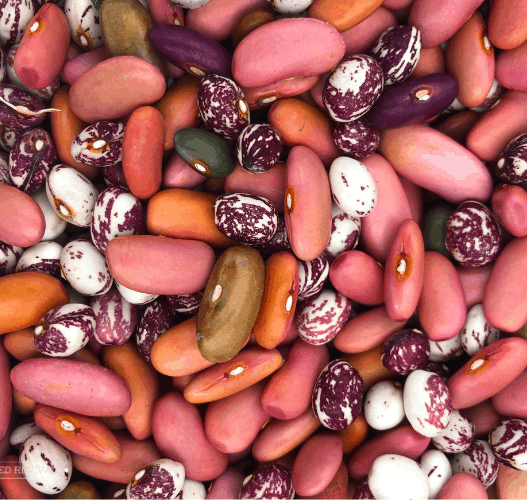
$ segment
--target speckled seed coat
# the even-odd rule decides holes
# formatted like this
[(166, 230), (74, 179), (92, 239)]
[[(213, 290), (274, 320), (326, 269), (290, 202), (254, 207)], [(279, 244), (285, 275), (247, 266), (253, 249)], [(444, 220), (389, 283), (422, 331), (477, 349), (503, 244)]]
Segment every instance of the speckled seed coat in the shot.
[(0, 152), (0, 184), (13, 185), (13, 181), (11, 179), (9, 171), (9, 164), (8, 162), (9, 158), (6, 153)]
[(90, 304), (96, 316), (96, 328), (94, 334), (97, 341), (104, 345), (122, 345), (130, 338), (134, 331), (137, 324), (138, 316), (136, 306), (126, 301), (115, 288), (102, 295), (93, 298)]
[(473, 423), (463, 410), (452, 410), (451, 418), (446, 428), (438, 435), (431, 439), (436, 448), (446, 453), (459, 453), (469, 448), (473, 442), (475, 437), (475, 427)]
[(282, 141), (277, 131), (269, 124), (253, 124), (246, 127), (241, 133), (237, 140), (236, 151), (238, 161), (244, 170), (254, 173), (262, 173), (273, 167), (279, 159), (282, 152)]
[(91, 0), (66, 0), (64, 7), (64, 12), (68, 20), (70, 27), (72, 39), (84, 50), (92, 50), (103, 46), (104, 43), (99, 18), (99, 13)]
[(103, 175), (105, 182), (108, 187), (119, 187), (129, 192), (129, 189), (124, 175), (124, 171), (122, 167), (122, 162), (119, 162), (118, 164), (103, 168)]
[(44, 215), (46, 226), (45, 232), (42, 241), (47, 241), (52, 240), (63, 234), (67, 226), (67, 222), (60, 217), (58, 215), (53, 207), (51, 206), (47, 196), (45, 187), (30, 194), (33, 199), (40, 207)]
[(466, 472), (471, 474), (478, 478), (483, 484), (486, 489), (495, 482), (498, 473), (499, 463), (492, 451), (491, 447), (486, 441), (480, 440), (475, 440), (471, 446), (464, 451), (453, 456), (451, 460), (452, 471), (454, 475), (459, 472)]
[(342, 430), (348, 427), (355, 419), (361, 410), (363, 397), (363, 381), (360, 373), (351, 366), (348, 362), (338, 359), (331, 362), (322, 370), (315, 384), (312, 396), (312, 407), (315, 415), (324, 427), (333, 430)]
[(34, 345), (40, 352), (50, 356), (59, 357), (63, 357), (68, 356), (76, 352), (86, 345), (93, 335), (95, 330), (96, 321), (94, 312), (92, 308), (83, 304), (66, 304), (66, 305), (56, 308), (48, 312), (37, 324), (34, 331)]
[(16, 268), (17, 272), (29, 271), (40, 272), (48, 274), (57, 277), (60, 275), (60, 257), (63, 247), (58, 243), (51, 241), (44, 241), (46, 242), (41, 242), (27, 249), (18, 262)]
[(190, 294), (177, 295), (171, 296), (167, 296), (168, 302), (173, 310), (179, 313), (190, 315), (194, 315), (198, 312), (201, 301), (203, 297), (203, 290)]
[(119, 283), (115, 281), (117, 288), (125, 300), (126, 300), (132, 304), (139, 305), (143, 305), (151, 302), (156, 299), (160, 295), (152, 294), (148, 294), (132, 290)]
[[(0, 147), (5, 151), (9, 153), (11, 150), (14, 143), (18, 137), (26, 129), (20, 129), (4, 127), (1, 127), (0, 132)], [(12, 185), (12, 182), (10, 178), (10, 185)]]
[(273, 203), (266, 198), (250, 194), (236, 193), (220, 195), (213, 204), (215, 223), (220, 232), (229, 238), (242, 243), (251, 244), (260, 244), (268, 242), (276, 232), (278, 224), (278, 213)]
[(452, 374), (452, 371), (446, 364), (429, 361), (422, 367), (423, 370), (431, 372), (436, 374), (440, 376), (445, 383), (446, 383)]
[(322, 254), (323, 257), (331, 260), (336, 258), (342, 252), (355, 249), (358, 244), (361, 230), (361, 218), (346, 214), (336, 203), (332, 203), (332, 212), (331, 235), (328, 245)]
[(139, 352), (149, 363), (150, 360), (150, 353), (154, 342), (163, 333), (175, 325), (175, 315), (166, 297), (159, 297), (151, 303), (146, 306), (143, 310), (137, 325), (136, 336), (136, 341)]
[(404, 404), (406, 416), (415, 431), (424, 436), (431, 437), (437, 436), (447, 427), (452, 411), (452, 405), (450, 395), (447, 387), (439, 375), (421, 370), (415, 370), (407, 377), (404, 387)]
[(329, 274), (329, 263), (326, 257), (320, 256), (315, 259), (308, 261), (297, 260), (299, 272), (299, 278), (298, 301), (301, 301), (311, 297), (321, 291)]
[[(0, 124), (4, 127), (19, 129), (27, 129), (37, 127), (45, 118), (45, 113), (33, 115), (21, 114), (4, 103), (0, 101)], [(38, 112), (44, 109), (44, 104), (35, 96), (28, 92), (13, 85), (5, 83), (0, 83), (0, 97), (14, 106), (22, 106), (34, 112)]]
[(217, 74), (209, 74), (202, 78), (198, 87), (198, 106), (200, 115), (207, 127), (221, 136), (226, 139), (236, 139), (245, 127), (250, 124), (250, 115), (249, 106), (246, 101), (242, 90), (233, 80)]
[(442, 451), (430, 449), (424, 452), (419, 461), (421, 466), (428, 478), (430, 489), (429, 498), (432, 499), (437, 498), (439, 493), (443, 487), (449, 480), (452, 476), (451, 466), (448, 458)]
[(482, 304), (477, 304), (468, 311), (466, 319), (460, 334), (461, 342), (463, 349), (469, 356), (474, 356), (478, 351), (501, 338), (501, 332), (488, 324), (483, 312)]
[(0, 43), (2, 46), (11, 45), (20, 41), (25, 30), (29, 22), (35, 13), (33, 0), (0, 0)]
[(151, 498), (171, 500), (175, 499), (183, 486), (185, 478), (185, 468), (181, 463), (168, 459), (160, 459), (146, 466), (135, 474), (126, 489), (126, 497), (129, 499), (140, 499)]
[(368, 156), (374, 153), (379, 144), (380, 138), (379, 132), (369, 122), (359, 119), (351, 122), (338, 122), (335, 126), (333, 136), (335, 143), (340, 150), (344, 153), (355, 159), (360, 159)]
[(371, 50), (371, 55), (378, 61), (382, 68), (384, 75), (384, 81), (385, 85), (391, 85), (405, 81), (413, 71), (419, 60), (421, 48), (421, 33), (416, 27), (408, 25), (400, 25), (402, 26), (390, 27), (381, 35), (374, 46)]
[(428, 338), (419, 330), (415, 329), (405, 329), (392, 335), (383, 343), (381, 356), (381, 360), (384, 366), (388, 371), (401, 375), (406, 375), (415, 370), (421, 368), (428, 362), (430, 350)]
[(294, 319), (300, 337), (305, 341), (314, 345), (325, 344), (334, 338), (346, 323), (350, 317), (356, 314), (352, 311), (352, 305), (351, 300), (335, 291), (326, 288), (319, 293), (301, 302), (297, 307)]
[(429, 341), (430, 347), (430, 351), (429, 360), (435, 362), (445, 362), (450, 361), (462, 355), (464, 353), (461, 343), (460, 331), (457, 335), (448, 340), (436, 342), (437, 341)]
[(101, 192), (95, 204), (91, 224), (91, 234), (93, 243), (102, 254), (105, 255), (106, 246), (113, 239), (120, 236), (143, 234), (145, 225), (145, 217), (143, 207), (139, 199), (129, 192), (117, 187), (109, 187)]
[(122, 142), (125, 127), (124, 123), (108, 121), (99, 121), (85, 128), (73, 141), (71, 147), (71, 154), (73, 158), (82, 163), (99, 167), (107, 167), (119, 163), (122, 159)]
[(527, 133), (524, 133), (511, 140), (497, 163), (497, 173), (501, 180), (507, 183), (514, 184), (519, 184), (527, 182)]
[(261, 254), (263, 259), (265, 259), (274, 253), (281, 251), (291, 251), (291, 246), (289, 241), (287, 235), (284, 216), (279, 215), (278, 218), (277, 228), (276, 232), (272, 238), (267, 242), (259, 245), (255, 245), (255, 247)]
[(491, 211), (482, 204), (475, 201), (465, 201), (458, 206), (448, 218), (446, 226), (446, 246), (456, 261), (467, 267), (481, 267), (495, 261), (502, 246), (502, 237), (500, 229)]
[(355, 120), (366, 114), (380, 96), (384, 86), (382, 69), (378, 62), (369, 55), (353, 55), (345, 57), (333, 70), (326, 82), (323, 91), (323, 101), (332, 119), (339, 122), (347, 122)]
[(290, 470), (280, 465), (269, 465), (260, 469), (246, 478), (243, 482), (238, 498), (243, 499), (265, 499), (288, 500), (292, 500), (296, 494), (293, 486), (292, 475)]
[(527, 424), (523, 420), (512, 418), (502, 420), (499, 424), (489, 435), (489, 443), (496, 458), (506, 466), (516, 470), (527, 471)]
[(373, 385), (365, 396), (364, 405), (364, 415), (368, 424), (371, 427), (377, 430), (385, 430), (390, 429), (398, 425), (405, 417), (403, 398), (403, 387), (400, 382), (388, 380), (384, 380)]
[(42, 187), (45, 183), (53, 164), (56, 162), (57, 158), (56, 150), (52, 139), (49, 133), (40, 128), (35, 128), (19, 136), (14, 143), (10, 153), (9, 160), (10, 175), (14, 185), (26, 193), (31, 193)]
[(0, 241), (0, 277), (5, 275), (12, 274), (15, 270), (18, 262), (22, 255), (24, 251), (23, 247), (12, 246)]

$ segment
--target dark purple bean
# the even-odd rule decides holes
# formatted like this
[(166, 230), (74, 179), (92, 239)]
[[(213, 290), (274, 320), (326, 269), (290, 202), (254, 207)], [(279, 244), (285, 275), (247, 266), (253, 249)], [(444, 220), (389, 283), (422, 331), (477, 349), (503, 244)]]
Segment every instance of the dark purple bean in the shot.
[(7, 57), (5, 52), (3, 48), (0, 46), (0, 81), (4, 80), (4, 79), (6, 75)]
[[(34, 115), (29, 115), (20, 113), (0, 100), (0, 124), (4, 127), (19, 129), (27, 129), (37, 127), (45, 118), (45, 113)], [(15, 86), (4, 83), (0, 83), (0, 98), (14, 106), (22, 106), (33, 112), (38, 112), (44, 109), (44, 104), (36, 97), (30, 93)]]
[(338, 122), (334, 129), (333, 136), (335, 143), (340, 150), (355, 159), (360, 159), (368, 156), (374, 153), (379, 144), (380, 138), (379, 132), (369, 122), (359, 119), (351, 122)]
[(272, 238), (267, 243), (255, 245), (255, 249), (259, 251), (262, 256), (264, 260), (274, 253), (281, 251), (291, 251), (291, 246), (289, 241), (287, 235), (284, 216), (279, 215), (278, 220), (276, 232)]
[(238, 138), (236, 148), (237, 159), (244, 170), (254, 173), (261, 173), (265, 172), (274, 166), (279, 159), (282, 152), (282, 141), (277, 131), (270, 124), (254, 124), (248, 126), (243, 130)]
[(108, 187), (119, 187), (125, 190), (129, 191), (126, 179), (124, 175), (124, 171), (122, 166), (122, 162), (120, 162), (115, 165), (110, 166), (103, 169), (103, 176), (106, 183)]
[(267, 499), (272, 498), (278, 500), (292, 500), (295, 495), (292, 478), (292, 474), (290, 470), (278, 464), (268, 465), (258, 470), (244, 479), (238, 498), (241, 499)]
[(497, 163), (496, 171), (500, 179), (507, 183), (514, 184), (521, 184), (527, 182), (527, 132), (516, 137), (510, 141)]
[(440, 376), (445, 383), (447, 382), (451, 375), (451, 369), (445, 364), (432, 361), (428, 361), (421, 369), (434, 373)]
[(379, 130), (407, 126), (423, 122), (443, 112), (451, 103), (458, 93), (458, 85), (455, 79), (448, 75), (438, 73), (411, 80), (388, 88), (373, 106), (368, 116), (371, 124)]
[(182, 26), (163, 24), (158, 24), (149, 30), (149, 37), (156, 50), (170, 63), (175, 65), (193, 75), (201, 77), (211, 73), (231, 78), (231, 69), (232, 55), (218, 42), (206, 36), (191, 29)]
[(22, 255), (24, 251), (24, 249), (20, 247), (9, 245), (6, 243), (0, 241), (0, 277), (3, 276), (14, 273), (18, 262)]
[(491, 211), (482, 204), (476, 201), (465, 201), (458, 206), (448, 218), (446, 226), (446, 246), (456, 261), (465, 266), (472, 267), (481, 267), (495, 261), (502, 246), (503, 240), (500, 229)]
[(193, 315), (197, 314), (203, 297), (204, 291), (202, 290), (191, 294), (177, 295), (167, 296), (168, 301), (172, 309), (176, 312), (188, 315)]
[(390, 372), (401, 375), (407, 375), (411, 372), (421, 368), (428, 362), (430, 351), (429, 340), (420, 330), (414, 329), (405, 329), (393, 334), (385, 340), (382, 347), (381, 360), (385, 368)]
[(16, 140), (26, 129), (14, 128), (6, 127), (0, 125), (0, 146), (5, 152), (9, 153), (11, 150)]
[(14, 143), (9, 156), (9, 165), (11, 178), (15, 186), (27, 193), (31, 193), (43, 187), (51, 169), (57, 158), (56, 150), (52, 139), (49, 133), (40, 128), (35, 128), (20, 135)]
[(71, 154), (74, 159), (82, 163), (99, 167), (107, 167), (121, 162), (122, 158), (122, 143), (125, 125), (121, 122), (103, 121), (99, 121), (85, 128), (79, 134), (73, 141), (71, 145)]
[(14, 185), (9, 172), (9, 157), (6, 153), (0, 152), (0, 184), (4, 184), (12, 186)]

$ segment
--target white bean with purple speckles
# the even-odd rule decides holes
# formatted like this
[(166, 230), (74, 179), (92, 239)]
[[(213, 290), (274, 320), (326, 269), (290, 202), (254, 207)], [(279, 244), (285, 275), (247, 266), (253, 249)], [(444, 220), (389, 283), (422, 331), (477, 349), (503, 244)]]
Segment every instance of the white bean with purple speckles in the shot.
[(20, 424), (13, 430), (10, 436), (10, 444), (18, 450), (23, 444), (30, 436), (37, 435), (42, 435), (46, 432), (39, 428), (35, 422), (29, 422)]
[(473, 356), (483, 348), (501, 338), (501, 332), (488, 324), (483, 312), (483, 308), (481, 304), (476, 304), (468, 311), (464, 325), (460, 333), (461, 342), (463, 349), (469, 356)]
[(396, 381), (387, 380), (378, 382), (371, 387), (367, 393), (364, 400), (364, 415), (367, 422), (371, 427), (377, 430), (385, 430), (393, 428), (403, 421), (405, 417), (403, 398), (403, 385)]
[(474, 441), (470, 447), (463, 452), (455, 454), (450, 460), (453, 474), (460, 472), (464, 472), (472, 474), (480, 480), (486, 489), (496, 481), (499, 467), (499, 463), (492, 451), (492, 449), (488, 442), (479, 439)]
[(35, 13), (33, 0), (3, 0), (1, 5), (0, 14), (0, 43), (2, 46), (11, 45), (20, 41), (27, 26)]
[(44, 215), (46, 228), (41, 241), (47, 241), (52, 240), (63, 234), (67, 226), (67, 221), (58, 216), (58, 215), (52, 206), (51, 206), (47, 196), (45, 187), (44, 187), (30, 194), (33, 199), (40, 207)]
[(64, 7), (64, 12), (70, 26), (71, 34), (72, 39), (84, 50), (92, 50), (103, 46), (104, 42), (103, 40), (102, 31), (99, 20), (99, 12), (90, 0), (66, 0)]
[(429, 340), (430, 350), (429, 360), (433, 362), (444, 362), (451, 361), (456, 358), (461, 356), (464, 353), (461, 342), (461, 337), (460, 332), (458, 334), (450, 339), (438, 342)]
[(160, 295), (152, 294), (148, 294), (132, 290), (119, 283), (115, 281), (117, 288), (123, 297), (125, 299), (132, 304), (139, 305), (147, 304), (151, 302), (156, 299)]
[(60, 266), (59, 260), (63, 247), (58, 243), (51, 241), (41, 242), (25, 250), (16, 267), (16, 272), (29, 271), (42, 272), (48, 274), (53, 275), (59, 270)]
[(453, 409), (450, 420), (446, 428), (438, 435), (432, 438), (433, 444), (440, 450), (446, 453), (459, 453), (469, 448), (473, 443), (475, 435), (475, 426), (465, 412)]
[(346, 214), (336, 203), (332, 203), (332, 223), (330, 240), (322, 255), (328, 259), (335, 259), (341, 253), (348, 250), (352, 250), (356, 248), (358, 244), (361, 230), (361, 218)]
[(159, 459), (140, 470), (133, 476), (126, 489), (126, 498), (131, 499), (161, 498), (169, 500), (175, 500), (183, 486), (185, 478), (185, 467), (179, 462), (168, 459)]
[(429, 498), (432, 499), (436, 498), (443, 487), (449, 480), (452, 476), (452, 471), (450, 463), (448, 459), (444, 453), (438, 450), (426, 450), (420, 458), (420, 464), (428, 478), (430, 489)]
[(315, 259), (308, 261), (297, 260), (299, 272), (299, 280), (298, 301), (304, 300), (316, 294), (321, 291), (329, 274), (329, 261), (322, 255)]

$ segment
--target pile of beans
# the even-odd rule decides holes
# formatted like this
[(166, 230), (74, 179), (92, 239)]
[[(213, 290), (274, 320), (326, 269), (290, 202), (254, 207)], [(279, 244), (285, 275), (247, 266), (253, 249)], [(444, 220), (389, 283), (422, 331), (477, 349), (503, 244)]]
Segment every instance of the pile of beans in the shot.
[(123, 0), (0, 0), (0, 411), (0, 498), (255, 499), (515, 499), (527, 497), (527, 14), (526, 0)]

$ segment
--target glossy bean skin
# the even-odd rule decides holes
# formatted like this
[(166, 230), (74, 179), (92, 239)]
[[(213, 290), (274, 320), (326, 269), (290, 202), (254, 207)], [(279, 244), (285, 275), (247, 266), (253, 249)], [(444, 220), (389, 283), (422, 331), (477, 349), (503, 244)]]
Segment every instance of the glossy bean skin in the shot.
[[(41, 241), (45, 231), (45, 220), (43, 212), (37, 203), (27, 194), (13, 186), (5, 184), (0, 184), (0, 211), (3, 216), (0, 222), (0, 241), (10, 245), (22, 247), (29, 247)], [(14, 220), (18, 222), (13, 224)]]
[[(465, 472), (460, 472), (453, 475), (451, 479), (445, 484), (438, 494), (438, 498), (461, 499), (487, 499), (489, 498), (486, 490), (482, 482), (475, 475)], [(505, 498), (500, 496), (499, 498)]]
[(359, 447), (352, 456), (348, 464), (348, 470), (352, 479), (360, 481), (365, 480), (375, 459), (382, 455), (392, 453), (405, 456), (415, 460), (424, 452), (430, 442), (430, 438), (420, 435), (410, 425), (404, 425), (391, 430), (386, 431), (371, 439)]
[[(130, 408), (131, 402), (130, 391), (122, 379), (109, 370), (95, 364), (55, 358), (36, 358), (24, 361), (17, 365), (11, 372), (11, 380), (14, 387), (26, 396), (39, 402), (88, 416), (116, 416), (124, 414)], [(39, 377), (34, 377), (37, 372)]]
[(213, 365), (214, 363), (206, 360), (199, 351), (196, 339), (196, 334), (197, 316), (190, 318), (163, 333), (154, 343), (151, 352), (151, 359), (156, 370), (165, 375), (176, 377), (180, 377), (200, 371)]
[(369, 306), (378, 306), (384, 302), (383, 276), (383, 269), (374, 259), (364, 252), (357, 250), (351, 250), (340, 253), (331, 264), (329, 271), (329, 277), (332, 284), (338, 292), (351, 299), (361, 304)]
[(362, 410), (350, 426), (343, 430), (339, 433), (343, 446), (343, 451), (344, 455), (349, 455), (359, 447), (366, 439), (368, 435), (369, 427), (364, 416)]
[(205, 432), (209, 441), (219, 450), (225, 453), (236, 453), (243, 450), (252, 443), (260, 430), (270, 417), (261, 404), (261, 396), (266, 382), (262, 381), (226, 398), (210, 403), (207, 409), (204, 420)]
[(4, 472), (0, 478), (0, 487), (5, 498), (20, 499), (44, 499), (48, 497), (41, 492), (33, 488), (27, 481), (22, 471), (22, 467), (20, 463), (19, 456), (7, 455), (2, 458), (4, 465)]
[(130, 409), (122, 415), (128, 431), (135, 439), (142, 440), (152, 435), (151, 420), (154, 405), (160, 394), (158, 374), (144, 359), (139, 353), (135, 345), (130, 342), (117, 346), (104, 346), (102, 353), (102, 358), (104, 365), (125, 381), (130, 391), (132, 399)]
[(84, 164), (76, 161), (71, 154), (71, 143), (88, 124), (76, 116), (73, 112), (69, 103), (69, 94), (70, 86), (63, 86), (55, 93), (51, 102), (51, 107), (61, 111), (50, 115), (50, 119), (52, 135), (59, 159), (62, 163), (74, 168), (91, 180), (97, 176), (99, 170), (96, 166)]
[(155, 406), (152, 421), (153, 434), (157, 445), (164, 456), (184, 464), (186, 477), (200, 481), (207, 481), (215, 478), (224, 472), (228, 464), (228, 456), (215, 448), (208, 440), (206, 436), (202, 419), (197, 408), (186, 400), (182, 395), (176, 392), (170, 392), (159, 398)]
[(461, 281), (467, 306), (467, 310), (477, 304), (481, 304), (483, 299), (485, 287), (493, 265), (489, 265), (479, 268), (470, 268), (462, 266), (457, 266), (456, 270)]
[(232, 39), (234, 48), (236, 48), (239, 44), (248, 34), (264, 24), (274, 21), (276, 18), (275, 14), (264, 7), (258, 9), (252, 10), (240, 18), (236, 24), (232, 33)]
[(527, 321), (527, 307), (522, 297), (527, 289), (527, 281), (518, 270), (523, 268), (527, 254), (527, 237), (514, 239), (506, 245), (499, 255), (493, 266), (486, 285), (482, 303), (485, 316), (490, 325), (506, 332), (514, 332), (520, 329)]
[(499, 49), (508, 50), (516, 48), (524, 42), (527, 38), (527, 32), (525, 24), (527, 17), (527, 9), (525, 5), (509, 0), (499, 0), (494, 2), (490, 9), (488, 25), (489, 25), (489, 37), (492, 43)]
[(8, 352), (3, 345), (0, 348), (0, 436), (4, 437), (8, 430), (12, 416), (12, 392), (10, 380), (10, 361)]
[(362, 218), (361, 242), (366, 253), (381, 263), (386, 261), (392, 239), (398, 227), (405, 219), (412, 218), (412, 212), (407, 196), (394, 168), (387, 160), (378, 154), (374, 153), (370, 156), (361, 160), (374, 179), (377, 191), (377, 203), (373, 211), (368, 215)]
[(420, 322), (423, 329), (430, 340), (441, 341), (454, 337), (460, 330), (466, 318), (466, 304), (463, 289), (461, 283), (453, 265), (447, 258), (437, 252), (429, 251), (424, 253), (424, 271), (422, 292), (417, 307)]
[(127, 122), (124, 133), (122, 147), (123, 156), (122, 165), (127, 184), (131, 192), (140, 199), (147, 199), (154, 195), (160, 188), (162, 180), (162, 163), (165, 127), (162, 115), (155, 107), (145, 106), (137, 109), (133, 112)]
[(284, 420), (288, 420), (299, 416), (310, 407), (312, 392), (319, 374), (329, 362), (329, 352), (326, 345), (312, 345), (298, 338), (294, 343), (283, 365), (276, 373), (272, 375), (264, 390), (261, 398), (263, 407), (272, 417)]
[(339, 436), (333, 433), (325, 432), (314, 436), (307, 440), (299, 450), (294, 463), (292, 471), (293, 485), (297, 494), (303, 496), (316, 495), (325, 489), (329, 484), (338, 470), (342, 461), (343, 454), (342, 449), (342, 443)]
[(265, 261), (265, 281), (263, 299), (256, 320), (253, 326), (252, 331), (259, 345), (268, 349), (275, 347), (285, 339), (292, 323), (298, 295), (298, 265), (295, 256), (289, 252), (276, 252)]
[(491, 109), (476, 123), (467, 136), (466, 141), (466, 147), (480, 159), (488, 161), (494, 161), (498, 159), (499, 155), (505, 148), (512, 139), (520, 134), (527, 132), (527, 126), (523, 118), (527, 109), (527, 94), (514, 90), (508, 90), (503, 95), (497, 104)]
[(223, 473), (212, 482), (207, 494), (207, 499), (214, 499), (235, 498), (238, 494), (243, 482), (244, 478), (243, 474), (234, 467), (229, 466)]
[(59, 443), (71, 451), (96, 461), (108, 464), (112, 464), (118, 461), (122, 456), (122, 448), (118, 441), (110, 430), (102, 423), (96, 419), (45, 405), (39, 404), (35, 409), (34, 417), (37, 425)]
[(462, 145), (465, 143), (466, 138), (473, 126), (477, 123), (480, 118), (480, 114), (474, 111), (469, 110), (465, 111), (462, 111), (451, 116), (443, 121), (434, 128)]
[(225, 248), (236, 245), (235, 241), (228, 238), (219, 231), (215, 223), (213, 206), (217, 196), (212, 193), (208, 193), (179, 188), (165, 189), (153, 196), (148, 203), (146, 217), (146, 226), (149, 233), (173, 238), (188, 239), (195, 239), (203, 241), (214, 247)]
[(293, 419), (285, 420), (272, 420), (263, 430), (254, 441), (252, 451), (254, 458), (263, 462), (276, 460), (293, 450), (311, 436), (321, 426), (320, 422), (315, 416), (311, 408), (308, 408), (305, 412)]
[(495, 485), (498, 498), (517, 499), (518, 500), (527, 496), (527, 489), (526, 472), (512, 469), (502, 464), (500, 464)]
[(527, 192), (519, 186), (503, 184), (499, 184), (494, 190), (491, 199), (492, 212), (498, 222), (510, 233), (516, 237), (522, 237), (527, 235)]
[(394, 236), (386, 264), (384, 276), (384, 294), (386, 311), (393, 320), (398, 321), (408, 320), (414, 312), (420, 297), (424, 273), (424, 254), (425, 250), (423, 238), (418, 224), (411, 219), (407, 219), (401, 225)]
[(118, 431), (114, 433), (122, 449), (122, 455), (120, 459), (109, 467), (108, 465), (74, 453), (72, 455), (74, 467), (81, 472), (98, 479), (126, 484), (136, 472), (146, 465), (159, 459), (163, 456), (158, 449), (153, 439), (148, 439), (140, 441), (133, 438), (125, 431)]
[(13, 406), (16, 411), (17, 412), (22, 415), (29, 415), (33, 413), (38, 403), (34, 400), (27, 397), (13, 387), (12, 391), (13, 395)]
[(329, 23), (341, 32), (352, 28), (370, 16), (383, 2), (379, 0), (370, 0), (358, 3), (350, 0), (344, 2), (332, 0), (315, 0), (308, 10), (309, 16)]
[(268, 117), (269, 123), (275, 128), (286, 145), (292, 147), (302, 145), (312, 149), (319, 157), (328, 169), (331, 164), (341, 153), (333, 139), (333, 126), (331, 120), (321, 110), (310, 104), (299, 99), (289, 98), (276, 101), (269, 110)]
[(527, 402), (522, 389), (527, 379), (527, 371), (525, 370), (508, 385), (492, 397), (492, 405), (499, 414), (507, 417), (522, 418), (526, 418), (527, 412)]
[(65, 287), (58, 279), (43, 273), (33, 272), (22, 272), (0, 278), (0, 302), (2, 306), (0, 310), (0, 334), (14, 331), (34, 325), (51, 309), (67, 304), (69, 300), (69, 295)]
[(422, 48), (420, 54), (419, 60), (414, 70), (408, 79), (414, 79), (431, 74), (438, 73), (446, 73), (446, 65), (444, 53), (440, 46), (427, 49)]
[(82, 53), (66, 62), (63, 67), (61, 73), (62, 78), (71, 86), (79, 76), (96, 64), (108, 58), (108, 54), (105, 47), (98, 47), (100, 48), (88, 52)]
[(503, 417), (497, 413), (492, 404), (492, 400), (490, 398), (463, 410), (473, 423), (475, 428), (475, 438), (478, 439), (486, 438), (491, 431), (499, 424)]
[(69, 23), (63, 11), (54, 4), (46, 4), (39, 9), (28, 25), (15, 56), (14, 67), (16, 74), (24, 84), (33, 89), (42, 89), (50, 85), (59, 74), (66, 58), (70, 37)]
[(236, 393), (256, 383), (277, 370), (282, 361), (282, 357), (276, 349), (250, 348), (240, 352), (229, 361), (217, 364), (199, 373), (185, 388), (184, 395), (186, 400), (195, 404), (214, 401)]
[(385, 368), (382, 362), (381, 356), (382, 352), (382, 343), (374, 347), (365, 351), (357, 353), (344, 354), (339, 358), (350, 363), (360, 374), (363, 380), (364, 390), (366, 391), (377, 382), (384, 380), (389, 380), (394, 379), (396, 375)]
[(496, 58), (496, 63), (495, 76), (499, 83), (506, 88), (522, 91), (527, 90), (527, 82), (521, 68), (525, 63), (525, 59), (527, 56), (527, 43), (524, 42), (519, 46), (513, 49), (500, 52)]
[(204, 242), (189, 240), (179, 240), (157, 236), (145, 235), (135, 235), (133, 236), (123, 236), (110, 241), (106, 249), (106, 255), (110, 271), (117, 281), (123, 285), (136, 291), (145, 293), (175, 295), (193, 293), (203, 289), (214, 264), (215, 258), (212, 248)]
[(404, 176), (417, 185), (438, 194), (447, 201), (457, 204), (467, 199), (473, 199), (484, 203), (489, 199), (492, 189), (492, 181), (489, 171), (481, 161), (469, 151), (446, 136), (424, 125), (419, 124), (406, 127), (382, 131), (379, 150), (387, 159), (398, 173)]
[[(286, 169), (285, 220), (288, 237), (294, 254), (301, 260), (309, 261), (315, 259), (325, 250), (331, 235), (332, 204), (329, 180), (323, 165), (316, 153), (304, 146), (296, 146), (289, 152)], [(311, 203), (312, 199), (317, 199), (317, 206)]]
[(452, 407), (457, 410), (475, 405), (496, 394), (516, 378), (527, 366), (527, 340), (515, 337), (508, 337), (495, 342), (483, 348), (455, 373), (448, 379), (447, 386), (451, 394)]
[(374, 347), (380, 344), (392, 334), (404, 328), (407, 320), (397, 321), (392, 319), (383, 305), (359, 314), (347, 322), (334, 339), (334, 345), (340, 351), (346, 353), (359, 353)]

